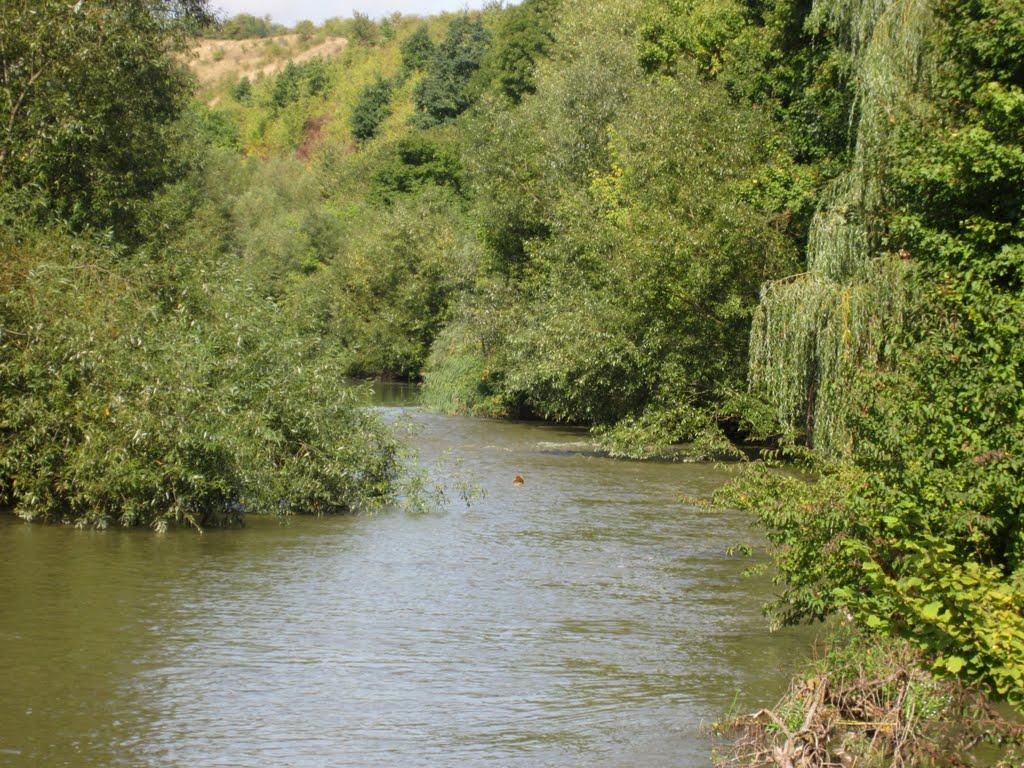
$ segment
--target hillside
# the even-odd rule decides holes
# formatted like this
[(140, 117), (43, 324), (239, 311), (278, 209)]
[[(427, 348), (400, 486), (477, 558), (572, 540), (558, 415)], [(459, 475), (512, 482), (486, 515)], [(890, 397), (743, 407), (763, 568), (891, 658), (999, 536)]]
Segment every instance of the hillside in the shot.
[(377, 135), (386, 140), (406, 135), (414, 109), (412, 95), (420, 73), (402, 71), (401, 45), (422, 26), (435, 41), (442, 37), (453, 16), (449, 14), (423, 19), (411, 16), (393, 16), (385, 23), (362, 27), (348, 19), (345, 24), (326, 25), (311, 34), (290, 34), (244, 39), (203, 39), (193, 46), (188, 57), (190, 68), (199, 81), (198, 100), (212, 109), (211, 117), (224, 142), (250, 156), (311, 158), (327, 147), (332, 153), (347, 156), (355, 152), (357, 143), (349, 126), (357, 100), (367, 86), (384, 79), (392, 83), (390, 109)]
[(243, 77), (255, 79), (276, 74), (282, 70), (288, 62), (303, 63), (318, 57), (329, 58), (343, 51), (349, 42), (343, 37), (305, 38), (297, 34), (287, 34), (271, 37), (245, 40), (223, 39), (205, 39), (190, 50), (189, 63), (203, 90), (213, 89), (220, 84), (233, 84)]

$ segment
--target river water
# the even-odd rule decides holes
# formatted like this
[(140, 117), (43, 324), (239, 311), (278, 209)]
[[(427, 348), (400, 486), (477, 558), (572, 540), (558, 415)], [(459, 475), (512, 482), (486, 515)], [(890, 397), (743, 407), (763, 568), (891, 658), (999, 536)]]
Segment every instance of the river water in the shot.
[[(383, 390), (377, 397), (383, 418), (415, 425), (410, 439), (433, 478), (449, 486), (449, 502), (423, 515), (399, 510), (353, 518), (293, 520), (286, 528), (271, 520), (252, 520), (244, 530), (217, 532), (86, 531), (28, 525), (0, 516), (0, 766), (264, 766), (513, 767), (574, 766), (691, 768), (708, 765), (708, 744), (700, 729), (728, 708), (772, 704), (807, 648), (806, 633), (767, 634), (758, 608), (771, 591), (767, 581), (741, 577), (749, 561), (726, 554), (729, 547), (752, 537), (743, 514), (689, 508), (680, 497), (708, 495), (729, 473), (708, 464), (623, 463), (589, 454), (582, 433), (535, 425), (442, 417), (409, 407), (407, 390)], [(467, 480), (484, 491), (467, 506), (455, 488)]]

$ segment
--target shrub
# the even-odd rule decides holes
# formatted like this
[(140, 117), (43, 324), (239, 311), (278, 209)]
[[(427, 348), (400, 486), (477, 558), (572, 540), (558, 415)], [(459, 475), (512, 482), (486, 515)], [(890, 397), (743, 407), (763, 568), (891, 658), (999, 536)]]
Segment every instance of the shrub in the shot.
[(377, 24), (365, 14), (356, 11), (347, 25), (347, 34), (355, 44), (368, 46), (376, 44), (380, 36), (380, 31)]
[(168, 27), (166, 12), (176, 18), (173, 3), (92, 1), (78, 6), (59, 0), (42, 0), (5, 8), (0, 26), (0, 68), (5, 74), (0, 85), (0, 121), (5, 127), (0, 139), (0, 179), (14, 187), (33, 186), (45, 190), (49, 213), (68, 219), (75, 227), (114, 227), (119, 235), (129, 237), (140, 202), (183, 170), (173, 150), (173, 124), (187, 104), (190, 80), (174, 56), (186, 46), (186, 38)]
[(252, 85), (250, 79), (244, 75), (232, 89), (232, 96), (238, 103), (248, 103), (252, 95)]
[(459, 193), (462, 187), (462, 167), (456, 148), (420, 133), (415, 133), (398, 141), (396, 145), (385, 152), (372, 176), (376, 191), (385, 202), (392, 202), (396, 195), (413, 192), (427, 185), (446, 186)]
[(470, 285), (479, 254), (458, 200), (446, 189), (427, 187), (414, 194), (404, 196), (382, 210), (361, 209), (358, 215), (358, 223), (349, 227), (341, 255), (311, 277), (301, 290), (291, 295), (297, 315), (309, 318), (308, 333), (330, 339), (332, 344), (349, 352), (345, 372), (355, 376), (382, 376), (413, 380), (418, 378), (434, 338), (448, 320), (452, 302)]
[(381, 125), (391, 113), (391, 103), (393, 88), (391, 81), (378, 76), (376, 81), (363, 88), (354, 107), (350, 121), (350, 128), (354, 137), (360, 141), (366, 141), (376, 136)]
[(274, 24), (268, 15), (261, 18), (250, 14), (241, 13), (223, 21), (210, 32), (219, 37), (239, 40), (257, 38), (264, 38), (285, 33), (287, 31), (282, 25)]
[[(145, 256), (131, 257), (105, 243), (22, 227), (5, 232), (0, 244), (7, 270), (0, 295), (0, 320), (5, 331), (0, 341), (0, 492), (3, 502), (25, 519), (95, 526), (217, 526), (238, 523), (243, 513), (322, 514), (350, 511), (388, 496), (396, 451), (388, 436), (358, 404), (358, 397), (336, 374), (336, 363), (317, 352), (315, 339), (302, 336), (234, 259), (223, 258), (222, 218), (211, 208), (196, 220), (185, 214), (191, 226), (165, 243), (152, 243)], [(165, 205), (173, 212), (189, 205), (189, 195), (175, 192)]]
[(910, 262), (908, 312), (887, 336), (892, 349), (883, 364), (853, 372), (840, 383), (849, 405), (841, 425), (851, 437), (848, 458), (827, 460), (810, 455), (811, 480), (758, 467), (727, 499), (759, 514), (771, 540), (783, 589), (772, 610), (780, 623), (813, 620), (839, 613), (851, 615), (867, 633), (904, 639), (919, 648), (933, 673), (980, 685), (1024, 710), (1024, 556), (1021, 516), (1024, 505), (1024, 431), (1021, 424), (1024, 360), (1020, 318), (1024, 312), (1024, 236), (1019, 225), (1024, 217), (1024, 106), (1020, 0), (988, 3), (939, 2), (928, 17), (928, 54), (938, 56), (936, 78), (917, 85), (886, 122), (893, 134), (886, 154), (884, 244), (894, 252), (888, 261)]
[(523, 96), (536, 91), (535, 68), (538, 60), (546, 56), (554, 40), (553, 29), (555, 13), (560, 0), (526, 0), (520, 4), (509, 8), (503, 16), (492, 53), (495, 79), (500, 91), (513, 101), (518, 102)]

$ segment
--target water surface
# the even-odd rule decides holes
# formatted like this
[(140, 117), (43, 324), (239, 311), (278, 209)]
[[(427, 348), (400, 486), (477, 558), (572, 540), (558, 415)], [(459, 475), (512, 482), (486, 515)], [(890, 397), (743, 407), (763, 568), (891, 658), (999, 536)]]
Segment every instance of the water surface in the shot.
[[(807, 647), (805, 634), (767, 635), (759, 609), (771, 587), (739, 575), (750, 562), (727, 555), (728, 547), (751, 536), (744, 515), (688, 508), (679, 497), (707, 495), (728, 477), (726, 470), (703, 464), (621, 463), (589, 454), (583, 433), (533, 425), (441, 417), (402, 406), (403, 392), (384, 392), (382, 414), (390, 420), (411, 420), (419, 429), (411, 438), (435, 479), (450, 486), (450, 502), (432, 514), (412, 515), (398, 510), (356, 518), (250, 522), (245, 530), (207, 533), (102, 532), (33, 526), (0, 516), (0, 766), (434, 766), (619, 766), (691, 768), (708, 764), (708, 745), (699, 728), (732, 704), (749, 707), (772, 703)], [(487, 494), (467, 507), (455, 490), (456, 480), (477, 483)]]

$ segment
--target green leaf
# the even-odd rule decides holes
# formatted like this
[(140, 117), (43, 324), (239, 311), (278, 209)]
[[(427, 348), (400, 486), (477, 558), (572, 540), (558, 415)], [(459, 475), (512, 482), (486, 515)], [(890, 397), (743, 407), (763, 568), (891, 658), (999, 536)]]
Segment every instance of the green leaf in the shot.
[(966, 664), (966, 661), (962, 658), (958, 656), (951, 656), (940, 660), (940, 661), (951, 674), (958, 674)]

